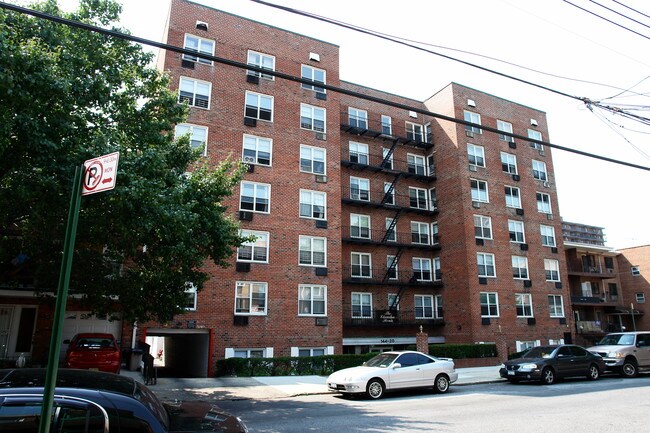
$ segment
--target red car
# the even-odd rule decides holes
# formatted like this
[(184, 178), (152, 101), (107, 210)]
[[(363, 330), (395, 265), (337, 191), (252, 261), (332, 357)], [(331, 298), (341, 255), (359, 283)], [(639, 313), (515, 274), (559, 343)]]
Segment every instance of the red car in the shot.
[(66, 340), (69, 344), (65, 358), (65, 366), (68, 368), (95, 370), (114, 373), (119, 373), (121, 365), (121, 354), (115, 339), (112, 334), (104, 333), (81, 333), (74, 336), (71, 341)]

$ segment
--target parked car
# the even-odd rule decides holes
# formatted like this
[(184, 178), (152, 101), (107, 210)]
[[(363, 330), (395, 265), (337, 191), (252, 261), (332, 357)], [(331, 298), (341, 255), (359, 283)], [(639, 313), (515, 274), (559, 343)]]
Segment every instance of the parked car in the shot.
[(604, 361), (599, 355), (591, 353), (581, 346), (568, 345), (558, 345), (538, 346), (531, 349), (525, 353), (519, 358), (507, 361), (502, 365), (499, 372), (501, 377), (512, 383), (523, 381), (540, 381), (545, 384), (552, 384), (560, 378), (583, 376), (591, 380), (597, 380), (605, 369)]
[[(68, 369), (59, 369), (54, 395), (51, 432), (104, 433), (144, 432), (148, 433), (197, 432), (228, 432), (237, 433), (248, 432), (245, 424), (238, 418), (223, 411), (211, 403), (191, 402), (172, 405), (163, 404), (146, 386), (129, 377), (95, 371)], [(37, 433), (39, 429), (46, 369), (0, 369), (0, 431), (7, 432)]]
[(113, 335), (106, 333), (79, 333), (73, 337), (72, 341), (67, 340), (63, 342), (69, 344), (65, 357), (65, 367), (70, 368), (94, 370), (115, 373), (119, 373), (121, 365), (121, 353), (119, 348)]
[(392, 351), (379, 354), (367, 361), (361, 366), (336, 371), (327, 378), (327, 385), (329, 390), (347, 395), (360, 394), (365, 393), (369, 398), (376, 399), (380, 398), (388, 391), (416, 388), (432, 387), (436, 392), (443, 393), (447, 392), (450, 384), (457, 380), (458, 376), (452, 359), (433, 357), (420, 352), (412, 351)]
[(626, 377), (634, 377), (638, 374), (639, 370), (645, 370), (650, 369), (650, 332), (619, 332), (606, 335), (598, 344), (587, 349), (590, 351), (599, 354), (604, 360), (607, 370), (617, 372)]

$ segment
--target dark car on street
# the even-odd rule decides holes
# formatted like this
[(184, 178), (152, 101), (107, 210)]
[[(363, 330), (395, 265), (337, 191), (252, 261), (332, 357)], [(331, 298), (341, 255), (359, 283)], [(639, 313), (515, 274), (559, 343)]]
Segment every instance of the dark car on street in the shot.
[[(131, 378), (110, 373), (84, 370), (60, 369), (57, 373), (57, 382), (55, 386), (50, 433), (128, 433), (221, 432), (244, 433), (248, 431), (244, 423), (238, 418), (223, 411), (211, 403), (190, 402), (171, 405), (162, 403), (147, 387)], [(0, 433), (38, 433), (43, 399), (46, 369), (0, 369)]]
[(605, 365), (601, 356), (590, 352), (580, 346), (568, 344), (564, 345), (553, 345), (533, 347), (519, 358), (506, 361), (502, 366), (499, 372), (501, 377), (512, 383), (523, 381), (537, 381), (550, 385), (560, 378), (583, 376), (591, 380), (597, 380), (605, 369)]

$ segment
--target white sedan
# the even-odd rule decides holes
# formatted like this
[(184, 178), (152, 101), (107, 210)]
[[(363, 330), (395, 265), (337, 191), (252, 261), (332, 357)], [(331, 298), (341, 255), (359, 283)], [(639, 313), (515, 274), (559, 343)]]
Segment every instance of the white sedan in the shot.
[(386, 391), (410, 388), (420, 388), (433, 387), (436, 392), (443, 393), (447, 392), (450, 384), (458, 380), (458, 374), (455, 370), (453, 359), (437, 358), (414, 351), (392, 351), (379, 354), (366, 362), (361, 366), (336, 371), (327, 378), (327, 385), (329, 390), (347, 395), (365, 393), (372, 399), (377, 399), (382, 397)]

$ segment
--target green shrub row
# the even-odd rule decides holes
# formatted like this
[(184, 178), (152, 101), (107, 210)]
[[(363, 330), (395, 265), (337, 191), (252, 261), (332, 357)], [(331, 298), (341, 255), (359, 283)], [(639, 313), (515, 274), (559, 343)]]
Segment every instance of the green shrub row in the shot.
[[(332, 355), (309, 357), (245, 358), (231, 358), (217, 360), (216, 376), (233, 376), (244, 377), (255, 376), (328, 375), (335, 371), (350, 367), (358, 366), (372, 357), (377, 353), (369, 353), (358, 355)], [(451, 358), (455, 359), (493, 357), (497, 356), (496, 345), (492, 344), (435, 344), (429, 346), (429, 353), (434, 356)]]

